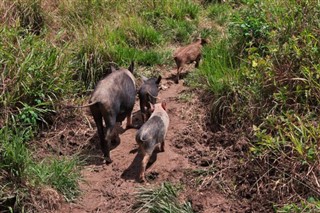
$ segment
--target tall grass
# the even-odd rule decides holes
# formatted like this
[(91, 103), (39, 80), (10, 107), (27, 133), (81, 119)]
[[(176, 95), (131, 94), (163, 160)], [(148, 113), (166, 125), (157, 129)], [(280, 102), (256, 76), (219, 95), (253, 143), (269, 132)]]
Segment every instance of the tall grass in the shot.
[(229, 53), (229, 48), (227, 39), (209, 46), (204, 48), (203, 57), (203, 63), (201, 64), (200, 73), (206, 77), (207, 83), (209, 88), (212, 92), (217, 94), (222, 93), (231, 89), (230, 87), (232, 84), (237, 85), (240, 79), (240, 75), (239, 71), (234, 67), (234, 63), (232, 58)]
[[(245, 170), (244, 174), (253, 177), (253, 185), (251, 189), (263, 190), (262, 187), (272, 186), (274, 191), (259, 194), (266, 200), (279, 206), (281, 202), (286, 202), (285, 197), (291, 196), (295, 202), (304, 201), (311, 197), (318, 201), (319, 192), (317, 188), (319, 176), (315, 167), (319, 164), (318, 131), (319, 98), (320, 90), (318, 79), (319, 65), (319, 34), (318, 30), (320, 6), (318, 1), (286, 1), (243, 1), (235, 9), (229, 23), (225, 25), (229, 28), (227, 39), (229, 45), (214, 44), (209, 50), (205, 50), (203, 63), (198, 72), (207, 79), (208, 89), (214, 94), (215, 100), (212, 106), (213, 121), (217, 126), (221, 125), (231, 131), (240, 127), (250, 140), (250, 147), (244, 168), (239, 165), (239, 169)], [(222, 6), (210, 5), (211, 18), (223, 24), (225, 20), (218, 16), (214, 17), (215, 12)], [(285, 209), (296, 208), (292, 205), (286, 206), (282, 203)], [(306, 206), (305, 209), (315, 209), (311, 206)]]
[(75, 84), (72, 80), (71, 72), (66, 65), (63, 50), (58, 48), (31, 34), (20, 36), (18, 30), (4, 27), (0, 32), (1, 40), (1, 47), (0, 55), (2, 63), (2, 74), (1, 78), (4, 83), (1, 98), (1, 107), (18, 107), (20, 102), (26, 103), (32, 105), (42, 103), (51, 103), (52, 106), (54, 101), (55, 100), (69, 92)]
[(1, 20), (0, 29), (0, 137), (4, 139), (0, 146), (0, 185), (0, 194), (6, 197), (4, 201), (0, 198), (0, 203), (7, 203), (3, 206), (7, 211), (10, 206), (15, 211), (26, 211), (24, 205), (30, 195), (33, 188), (49, 186), (63, 194), (68, 201), (74, 199), (78, 192), (77, 183), (79, 177), (77, 157), (63, 158), (37, 159), (29, 148), (29, 142), (41, 131), (43, 127), (50, 126), (62, 100), (79, 95), (94, 87), (96, 82), (108, 74), (111, 65), (126, 68), (131, 61), (135, 61), (139, 72), (139, 66), (145, 66), (149, 70), (154, 70), (154, 66), (162, 64), (172, 64), (171, 49), (166, 47), (178, 42), (187, 43), (199, 35), (202, 29), (197, 29), (199, 16), (202, 9), (198, 3), (189, 0), (169, 1), (84, 1), (66, 0), (60, 1), (40, 0), (5, 0), (0, 3)]

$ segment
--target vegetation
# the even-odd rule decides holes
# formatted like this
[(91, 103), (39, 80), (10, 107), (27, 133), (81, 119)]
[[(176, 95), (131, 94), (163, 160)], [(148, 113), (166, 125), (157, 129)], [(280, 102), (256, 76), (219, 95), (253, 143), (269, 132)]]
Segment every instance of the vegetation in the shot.
[[(198, 72), (208, 81), (208, 89), (213, 93), (215, 98), (212, 111), (212, 119), (216, 125), (224, 126), (229, 132), (243, 130), (250, 141), (249, 149), (245, 156), (240, 156), (245, 158), (237, 169), (244, 171), (240, 179), (244, 181), (244, 176), (250, 176), (250, 194), (260, 190), (261, 201), (266, 200), (278, 206), (288, 201), (282, 198), (290, 196), (293, 202), (302, 200), (303, 205), (288, 204), (281, 208), (276, 208), (279, 212), (304, 211), (316, 211), (320, 194), (319, 187), (319, 171), (317, 167), (320, 163), (318, 138), (319, 124), (318, 107), (320, 90), (318, 78), (319, 68), (319, 41), (318, 22), (320, 7), (319, 2), (273, 1), (243, 1), (239, 4), (234, 4), (233, 16), (229, 16), (228, 35), (217, 43), (206, 49), (204, 62)], [(267, 192), (262, 188), (272, 187), (273, 191)], [(311, 197), (314, 202), (309, 202)], [(214, 6), (213, 12), (217, 10)]]
[[(275, 1), (231, 0), (222, 3), (218, 1), (165, 0), (161, 1), (84, 1), (80, 4), (75, 0), (52, 1), (48, 0), (5, 0), (0, 3), (0, 57), (0, 166), (0, 211), (28, 211), (29, 195), (48, 186), (59, 192), (68, 200), (73, 200), (78, 193), (79, 163), (77, 156), (59, 157), (54, 155), (44, 159), (34, 156), (29, 142), (45, 128), (50, 127), (63, 101), (77, 98), (93, 88), (97, 81), (110, 72), (109, 65), (126, 66), (133, 60), (141, 67), (138, 73), (162, 65), (175, 66), (171, 57), (173, 46), (189, 43), (199, 36), (208, 37), (212, 42), (204, 48), (204, 56), (199, 69), (185, 78), (188, 85), (207, 89), (214, 97), (211, 114), (212, 122), (216, 127), (229, 131), (241, 129), (250, 142), (250, 147), (240, 161), (238, 170), (246, 170), (239, 179), (243, 179), (249, 174), (254, 177), (250, 184), (251, 189), (261, 186), (274, 189), (262, 193), (258, 199), (264, 200), (280, 212), (319, 210), (319, 122), (320, 79), (319, 25), (320, 4), (316, 1)], [(164, 184), (159, 189), (145, 190), (140, 193), (140, 208), (150, 212), (164, 212), (170, 208), (191, 213), (189, 206), (182, 206), (175, 201), (177, 188), (169, 184)], [(157, 199), (153, 206), (147, 205), (150, 200)], [(179, 98), (189, 100), (186, 95)], [(173, 200), (173, 204), (164, 201)]]
[(63, 195), (66, 200), (73, 200), (78, 193), (79, 167), (79, 160), (75, 155), (62, 158), (54, 155), (44, 158), (35, 157), (30, 142), (45, 128), (50, 128), (54, 121), (54, 117), (59, 113), (63, 101), (79, 97), (88, 90), (92, 90), (97, 81), (110, 72), (110, 65), (117, 66), (127, 66), (133, 59), (138, 65), (152, 68), (154, 65), (171, 64), (171, 50), (162, 47), (168, 46), (173, 42), (189, 42), (198, 36), (197, 28), (200, 5), (191, 1), (162, 1), (158, 2), (150, 1), (129, 2), (125, 1), (84, 1), (80, 4), (73, 0), (66, 0), (58, 2), (47, 0), (5, 0), (0, 3), (0, 39), (0, 136), (2, 140), (0, 146), (0, 211), (28, 211), (34, 209), (36, 205), (34, 198), (38, 192), (50, 187)]
[(140, 212), (161, 213), (159, 212), (174, 213), (192, 213), (193, 211), (189, 202), (182, 205), (177, 201), (178, 191), (181, 191), (181, 187), (173, 185), (165, 181), (160, 187), (152, 189), (153, 188), (141, 188), (137, 195), (137, 201), (134, 207), (136, 213)]

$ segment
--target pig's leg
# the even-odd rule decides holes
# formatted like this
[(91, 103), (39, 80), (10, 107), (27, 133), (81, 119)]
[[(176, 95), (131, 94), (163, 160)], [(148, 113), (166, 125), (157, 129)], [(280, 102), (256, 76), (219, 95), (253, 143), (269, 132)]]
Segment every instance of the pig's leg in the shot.
[(148, 101), (147, 104), (147, 110), (145, 114), (146, 118), (146, 122), (150, 117), (151, 115), (154, 110), (154, 108), (152, 104)]
[(179, 82), (180, 72), (182, 68), (183, 67), (178, 66), (177, 69), (177, 74), (175, 82), (177, 85)]
[(162, 152), (166, 151), (165, 150), (165, 144), (164, 140), (163, 140), (160, 145), (159, 151)]
[(134, 127), (132, 123), (132, 113), (131, 111), (127, 117), (127, 120), (126, 129), (133, 128)]
[(145, 176), (145, 172), (148, 161), (149, 163), (150, 155), (148, 153), (144, 153), (143, 159), (141, 163), (141, 168), (139, 178), (140, 182), (146, 182)]
[(145, 100), (141, 100), (140, 98), (140, 110), (142, 118), (142, 122), (145, 123), (146, 119), (146, 115), (145, 108), (146, 107), (144, 101), (145, 103)]
[(201, 57), (201, 55), (200, 55), (196, 58), (196, 62), (195, 67), (198, 68), (199, 66), (200, 61)]
[(107, 153), (106, 150), (107, 149), (106, 146), (105, 135), (104, 135), (102, 119), (102, 115), (98, 108), (95, 106), (94, 105), (91, 109), (94, 120), (96, 124), (99, 137), (102, 151), (105, 157)]
[(107, 165), (108, 164), (112, 163), (110, 156), (110, 145), (113, 135), (112, 133), (116, 123), (116, 119), (115, 116), (109, 116), (105, 115), (104, 118), (106, 125), (107, 129), (106, 134), (106, 143), (104, 143), (102, 149), (103, 149), (104, 157)]

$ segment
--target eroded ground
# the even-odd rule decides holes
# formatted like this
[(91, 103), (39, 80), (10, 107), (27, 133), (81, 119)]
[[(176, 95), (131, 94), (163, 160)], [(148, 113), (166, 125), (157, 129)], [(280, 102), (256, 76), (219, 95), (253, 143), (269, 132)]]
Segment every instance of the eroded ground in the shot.
[[(234, 199), (228, 197), (218, 189), (218, 185), (213, 183), (212, 175), (200, 176), (201, 180), (197, 181), (194, 171), (210, 171), (213, 162), (208, 154), (210, 147), (202, 142), (211, 138), (209, 131), (205, 133), (201, 127), (205, 119), (201, 120), (206, 109), (205, 104), (200, 104), (198, 94), (190, 92), (188, 88), (184, 86), (182, 81), (178, 84), (173, 83), (170, 72), (162, 72), (164, 78), (161, 83), (164, 89), (160, 91), (159, 101), (166, 100), (170, 119), (170, 125), (166, 140), (165, 152), (153, 154), (153, 162), (146, 172), (149, 183), (142, 184), (137, 182), (139, 167), (141, 156), (138, 150), (138, 146), (135, 141), (135, 134), (138, 129), (129, 129), (125, 131), (120, 125), (117, 129), (120, 134), (120, 143), (113, 145), (111, 155), (113, 163), (109, 165), (103, 164), (102, 154), (99, 147), (99, 142), (95, 126), (88, 109), (77, 109), (76, 113), (65, 113), (51, 130), (43, 133), (38, 141), (42, 144), (38, 150), (39, 155), (50, 151), (59, 155), (71, 155), (77, 153), (83, 156), (85, 164), (82, 171), (83, 179), (80, 183), (82, 193), (76, 201), (72, 203), (63, 202), (55, 212), (79, 213), (84, 212), (133, 212), (132, 207), (135, 201), (134, 196), (140, 186), (149, 187), (156, 186), (165, 181), (169, 181), (173, 183), (181, 183), (185, 186), (184, 190), (180, 195), (180, 199), (190, 201), (195, 212), (213, 213), (218, 212), (245, 212), (245, 204), (240, 204)], [(133, 110), (133, 123), (139, 127), (141, 124), (138, 99)], [(125, 127), (125, 121), (121, 125)]]

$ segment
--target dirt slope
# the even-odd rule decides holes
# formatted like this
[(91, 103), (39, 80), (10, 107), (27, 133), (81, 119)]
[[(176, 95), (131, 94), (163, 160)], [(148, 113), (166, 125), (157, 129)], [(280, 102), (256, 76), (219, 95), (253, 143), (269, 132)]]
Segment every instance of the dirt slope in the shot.
[[(162, 72), (164, 78), (161, 83), (165, 89), (160, 91), (159, 99), (167, 101), (170, 124), (166, 140), (165, 152), (155, 154), (152, 160), (154, 161), (146, 171), (148, 183), (142, 184), (137, 182), (139, 167), (141, 156), (138, 150), (138, 146), (135, 141), (135, 134), (138, 129), (130, 129), (125, 131), (121, 126), (117, 128), (120, 133), (120, 142), (112, 147), (111, 156), (113, 163), (109, 165), (102, 164), (102, 154), (98, 145), (99, 141), (94, 123), (87, 109), (80, 110), (77, 116), (72, 115), (63, 117), (51, 131), (42, 134), (42, 149), (38, 149), (39, 155), (49, 148), (54, 152), (61, 155), (68, 155), (80, 152), (86, 159), (86, 164), (81, 172), (84, 180), (80, 183), (81, 195), (74, 203), (63, 203), (56, 212), (82, 213), (87, 212), (105, 212), (120, 213), (133, 212), (132, 207), (134, 203), (134, 195), (138, 188), (142, 186), (156, 186), (165, 181), (169, 181), (173, 183), (183, 183), (186, 187), (184, 192), (181, 196), (181, 199), (190, 201), (195, 211), (208, 213), (221, 212), (244, 212), (237, 209), (238, 204), (218, 193), (215, 187), (197, 192), (197, 186), (188, 174), (197, 167), (197, 164), (191, 161), (193, 155), (206, 148), (199, 144), (189, 144), (187, 149), (184, 147), (188, 142), (178, 138), (184, 130), (193, 131), (188, 128), (193, 121), (188, 114), (192, 108), (193, 103), (183, 101), (179, 100), (179, 96), (187, 89), (183, 84), (183, 80), (178, 84), (174, 84), (172, 80), (167, 77), (172, 75), (168, 72)], [(140, 114), (138, 101), (137, 100), (134, 109), (133, 119), (134, 125), (141, 126)], [(125, 121), (121, 124), (125, 127)]]

